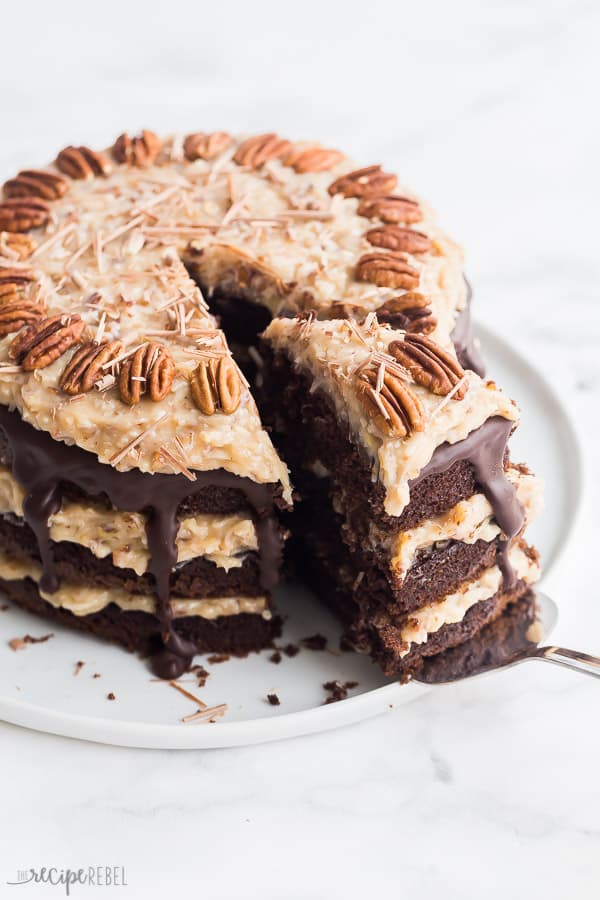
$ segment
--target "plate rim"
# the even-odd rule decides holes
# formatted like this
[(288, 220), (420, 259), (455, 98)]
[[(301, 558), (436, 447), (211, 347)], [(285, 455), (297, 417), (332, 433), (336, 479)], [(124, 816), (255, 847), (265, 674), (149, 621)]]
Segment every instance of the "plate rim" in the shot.
[[(433, 689), (443, 689), (448, 685), (426, 685), (413, 682), (404, 685), (394, 682), (367, 691), (343, 701), (274, 716), (219, 723), (212, 727), (207, 723), (186, 728), (179, 724), (157, 724), (81, 715), (49, 709), (41, 705), (9, 697), (0, 697), (0, 720), (12, 725), (77, 740), (138, 749), (193, 750), (246, 746), (326, 731), (363, 721), (416, 700)], [(581, 512), (585, 468), (582, 439), (577, 425), (554, 385), (526, 357), (519, 349), (513, 347), (504, 336), (476, 320), (475, 333), (484, 343), (493, 344), (532, 379), (547, 395), (559, 413), (562, 437), (566, 440), (573, 462), (570, 472), (573, 495), (570, 500), (562, 541), (545, 565), (540, 585), (544, 584), (564, 556), (572, 541)]]

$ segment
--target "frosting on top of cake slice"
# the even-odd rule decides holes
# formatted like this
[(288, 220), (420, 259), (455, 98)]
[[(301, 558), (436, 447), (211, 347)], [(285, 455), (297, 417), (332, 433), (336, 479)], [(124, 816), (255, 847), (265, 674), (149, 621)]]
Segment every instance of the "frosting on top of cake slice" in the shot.
[(362, 326), (350, 320), (318, 321), (310, 315), (272, 321), (264, 333), (265, 340), (276, 350), (286, 352), (297, 368), (308, 372), (312, 383), (311, 390), (322, 390), (331, 401), (340, 420), (348, 423), (356, 443), (364, 449), (372, 461), (375, 475), (385, 488), (385, 511), (398, 517), (409, 502), (411, 480), (416, 478), (430, 461), (437, 447), (445, 443), (454, 444), (462, 441), (490, 418), (498, 416), (517, 423), (518, 407), (497, 385), (460, 366), (453, 351), (425, 338), (408, 334), (380, 323), (374, 313)]

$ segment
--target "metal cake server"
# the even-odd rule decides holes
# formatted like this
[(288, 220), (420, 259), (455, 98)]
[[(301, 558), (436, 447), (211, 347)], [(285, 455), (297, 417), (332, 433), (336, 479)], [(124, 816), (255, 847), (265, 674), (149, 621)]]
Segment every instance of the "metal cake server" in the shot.
[[(525, 646), (507, 654), (506, 658), (500, 662), (496, 661), (478, 666), (471, 671), (445, 673), (441, 672), (424, 672), (413, 680), (429, 684), (447, 684), (457, 681), (475, 677), (522, 663), (531, 660), (540, 660), (550, 662), (600, 679), (600, 658), (581, 652), (571, 650), (554, 645), (541, 646), (537, 643), (527, 643)], [(554, 628), (558, 619), (558, 608), (552, 599), (538, 590), (535, 594), (539, 609), (539, 621), (543, 630), (540, 641), (546, 639)]]

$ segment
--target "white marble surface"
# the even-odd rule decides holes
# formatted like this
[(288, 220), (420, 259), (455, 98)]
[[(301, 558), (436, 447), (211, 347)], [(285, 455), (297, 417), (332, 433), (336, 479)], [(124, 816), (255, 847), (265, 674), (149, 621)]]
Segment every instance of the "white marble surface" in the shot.
[[(41, 164), (68, 141), (104, 145), (123, 128), (274, 130), (293, 136), (315, 136), (369, 161), (385, 161), (436, 203), (448, 227), (468, 246), (468, 271), (476, 289), (477, 315), (509, 336), (545, 370), (566, 398), (582, 430), (588, 462), (585, 504), (574, 546), (549, 585), (561, 603), (560, 642), (600, 653), (600, 603), (593, 561), (598, 541), (600, 357), (598, 230), (600, 134), (597, 110), (600, 14), (594, 2), (412, 3), (181, 3), (55, 3), (13, 4), (3, 11), (1, 171), (2, 176), (26, 161)], [(363, 725), (284, 743), (215, 752), (147, 752), (88, 745), (0, 725), (0, 896), (53, 896), (52, 888), (4, 887), (17, 869), (32, 866), (126, 865), (131, 897), (151, 897), (183, 886), (212, 898), (307, 898), (375, 896), (473, 898), (597, 896), (600, 871), (598, 682), (549, 667), (531, 667), (432, 693), (424, 701)], [(73, 896), (95, 896), (100, 889), (73, 889)]]

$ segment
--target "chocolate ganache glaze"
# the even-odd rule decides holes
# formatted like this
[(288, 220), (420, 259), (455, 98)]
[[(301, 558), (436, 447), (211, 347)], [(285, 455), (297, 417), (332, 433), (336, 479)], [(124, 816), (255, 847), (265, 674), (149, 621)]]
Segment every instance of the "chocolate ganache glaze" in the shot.
[(512, 540), (522, 529), (525, 517), (514, 486), (507, 478), (504, 469), (504, 458), (507, 444), (514, 422), (499, 416), (493, 416), (461, 441), (451, 444), (445, 443), (437, 447), (430, 461), (410, 483), (411, 488), (425, 478), (445, 471), (457, 461), (466, 460), (472, 465), (482, 492), (492, 507), (496, 519), (504, 535), (500, 545), (499, 564), (502, 571), (504, 589), (508, 590), (515, 586), (516, 577), (508, 558), (508, 552)]
[(23, 505), (25, 519), (36, 535), (43, 569), (39, 587), (47, 593), (54, 593), (60, 585), (54, 566), (53, 545), (49, 535), (48, 518), (60, 509), (66, 484), (73, 484), (92, 497), (107, 496), (114, 508), (122, 511), (147, 513), (147, 537), (150, 556), (149, 572), (154, 576), (156, 591), (156, 615), (160, 622), (163, 649), (152, 658), (153, 671), (160, 677), (173, 679), (185, 671), (196, 651), (194, 644), (181, 638), (174, 628), (170, 596), (170, 574), (177, 561), (176, 539), (178, 528), (177, 510), (182, 501), (209, 486), (234, 489), (241, 492), (253, 511), (259, 546), (261, 585), (267, 591), (277, 583), (283, 543), (276, 522), (271, 513), (275, 485), (257, 483), (222, 469), (194, 472), (196, 479), (193, 484), (183, 475), (149, 474), (135, 469), (122, 472), (102, 463), (93, 455), (79, 447), (54, 440), (49, 434), (26, 423), (18, 413), (0, 405), (0, 426), (5, 432), (12, 454), (12, 475), (27, 494)]
[(457, 316), (451, 338), (454, 344), (457, 356), (462, 366), (473, 371), (481, 377), (485, 377), (485, 365), (474, 335), (471, 312), (472, 289), (469, 281), (464, 277), (467, 288), (467, 299), (465, 307)]

